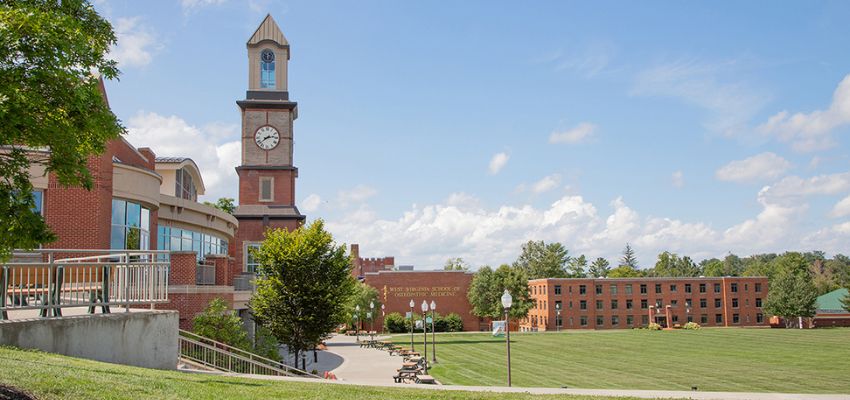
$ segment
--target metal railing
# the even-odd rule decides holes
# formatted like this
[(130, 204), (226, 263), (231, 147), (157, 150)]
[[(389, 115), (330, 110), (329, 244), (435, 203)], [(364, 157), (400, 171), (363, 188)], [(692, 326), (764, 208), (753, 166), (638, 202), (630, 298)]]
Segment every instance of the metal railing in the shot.
[(321, 379), (319, 376), (291, 367), (279, 362), (228, 345), (184, 330), (180, 330), (178, 345), (180, 358), (195, 364), (220, 371), (247, 374), (304, 377)]
[(148, 305), (153, 308), (154, 304), (167, 302), (169, 260), (167, 251), (83, 250), (50, 249), (14, 253), (10, 261), (0, 265), (0, 319), (8, 319), (8, 311), (21, 310), (40, 310), (40, 316), (62, 316), (62, 308), (77, 307), (88, 307), (88, 313), (94, 313), (96, 307), (101, 307), (104, 313), (110, 312), (110, 306), (123, 306), (127, 312), (131, 306)]
[(215, 285), (216, 283), (215, 275), (216, 269), (215, 265), (206, 261), (200, 261), (197, 263), (196, 276), (196, 285)]
[(242, 273), (242, 274), (234, 276), (233, 281), (233, 285), (235, 290), (240, 291), (255, 291), (255, 285), (254, 280), (256, 279), (256, 275), (252, 273)]

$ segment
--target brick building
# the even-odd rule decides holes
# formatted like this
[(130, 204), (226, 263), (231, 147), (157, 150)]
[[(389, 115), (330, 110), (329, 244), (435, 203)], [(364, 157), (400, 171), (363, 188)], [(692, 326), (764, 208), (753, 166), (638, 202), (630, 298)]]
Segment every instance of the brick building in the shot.
[(382, 271), (392, 271), (395, 267), (395, 261), (394, 257), (370, 258), (364, 258), (360, 257), (359, 248), (359, 244), (352, 244), (350, 247), (350, 254), (352, 261), (352, 275), (362, 281), (367, 273), (374, 273)]
[[(462, 318), (465, 331), (473, 331), (486, 330), (489, 322), (475, 316), (471, 313), (472, 308), (467, 298), (467, 293), (474, 275), (473, 273), (462, 271), (443, 271), (383, 271), (366, 273), (364, 282), (378, 290), (380, 302), (385, 305), (385, 314), (397, 312), (403, 315), (411, 311), (409, 303), (412, 299), (415, 303), (414, 312), (421, 313), (421, 303), (434, 301), (437, 306), (436, 311), (442, 315), (457, 313)], [(383, 326), (383, 320), (380, 310), (376, 310), (375, 327)]]
[[(652, 322), (669, 327), (692, 321), (704, 326), (770, 326), (762, 310), (762, 305), (768, 294), (768, 281), (766, 277), (700, 277), (690, 278), (538, 279), (529, 281), (530, 296), (534, 304), (527, 317), (520, 321), (520, 329), (524, 331), (543, 331), (561, 329), (608, 329), (640, 327)], [(559, 318), (557, 308), (561, 309)]]

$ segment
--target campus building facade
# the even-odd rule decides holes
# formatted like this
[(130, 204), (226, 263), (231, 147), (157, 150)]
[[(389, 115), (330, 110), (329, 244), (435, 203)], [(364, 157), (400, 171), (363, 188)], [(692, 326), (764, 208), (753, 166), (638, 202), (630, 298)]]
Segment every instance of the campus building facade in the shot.
[(559, 329), (610, 329), (644, 327), (653, 322), (665, 327), (673, 327), (693, 321), (703, 326), (769, 326), (769, 321), (762, 308), (768, 292), (768, 279), (764, 277), (705, 277), (677, 278), (597, 278), (581, 279), (559, 278), (529, 280), (529, 292), (533, 305), (526, 318), (520, 320), (520, 331), (551, 331)]

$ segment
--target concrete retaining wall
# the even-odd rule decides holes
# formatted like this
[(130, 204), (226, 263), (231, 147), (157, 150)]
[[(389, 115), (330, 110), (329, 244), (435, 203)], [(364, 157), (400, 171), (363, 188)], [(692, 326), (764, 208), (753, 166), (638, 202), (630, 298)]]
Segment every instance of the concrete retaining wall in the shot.
[(38, 349), (48, 352), (113, 363), (160, 369), (175, 369), (177, 364), (178, 350), (178, 313), (174, 311), (145, 311), (141, 312), (85, 315), (55, 318), (47, 318), (5, 321), (0, 322), (0, 344), (31, 349)]

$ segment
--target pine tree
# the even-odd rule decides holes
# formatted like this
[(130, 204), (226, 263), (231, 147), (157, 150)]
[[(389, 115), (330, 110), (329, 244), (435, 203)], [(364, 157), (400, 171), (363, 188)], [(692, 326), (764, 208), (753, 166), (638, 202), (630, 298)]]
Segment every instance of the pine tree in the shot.
[(611, 269), (607, 260), (599, 256), (591, 265), (589, 271), (589, 275), (596, 278), (602, 278), (607, 277)]
[(639, 269), (638, 265), (634, 250), (631, 247), (629, 243), (626, 243), (623, 253), (623, 256), (620, 261), (620, 265), (623, 265), (631, 267), (635, 269)]

